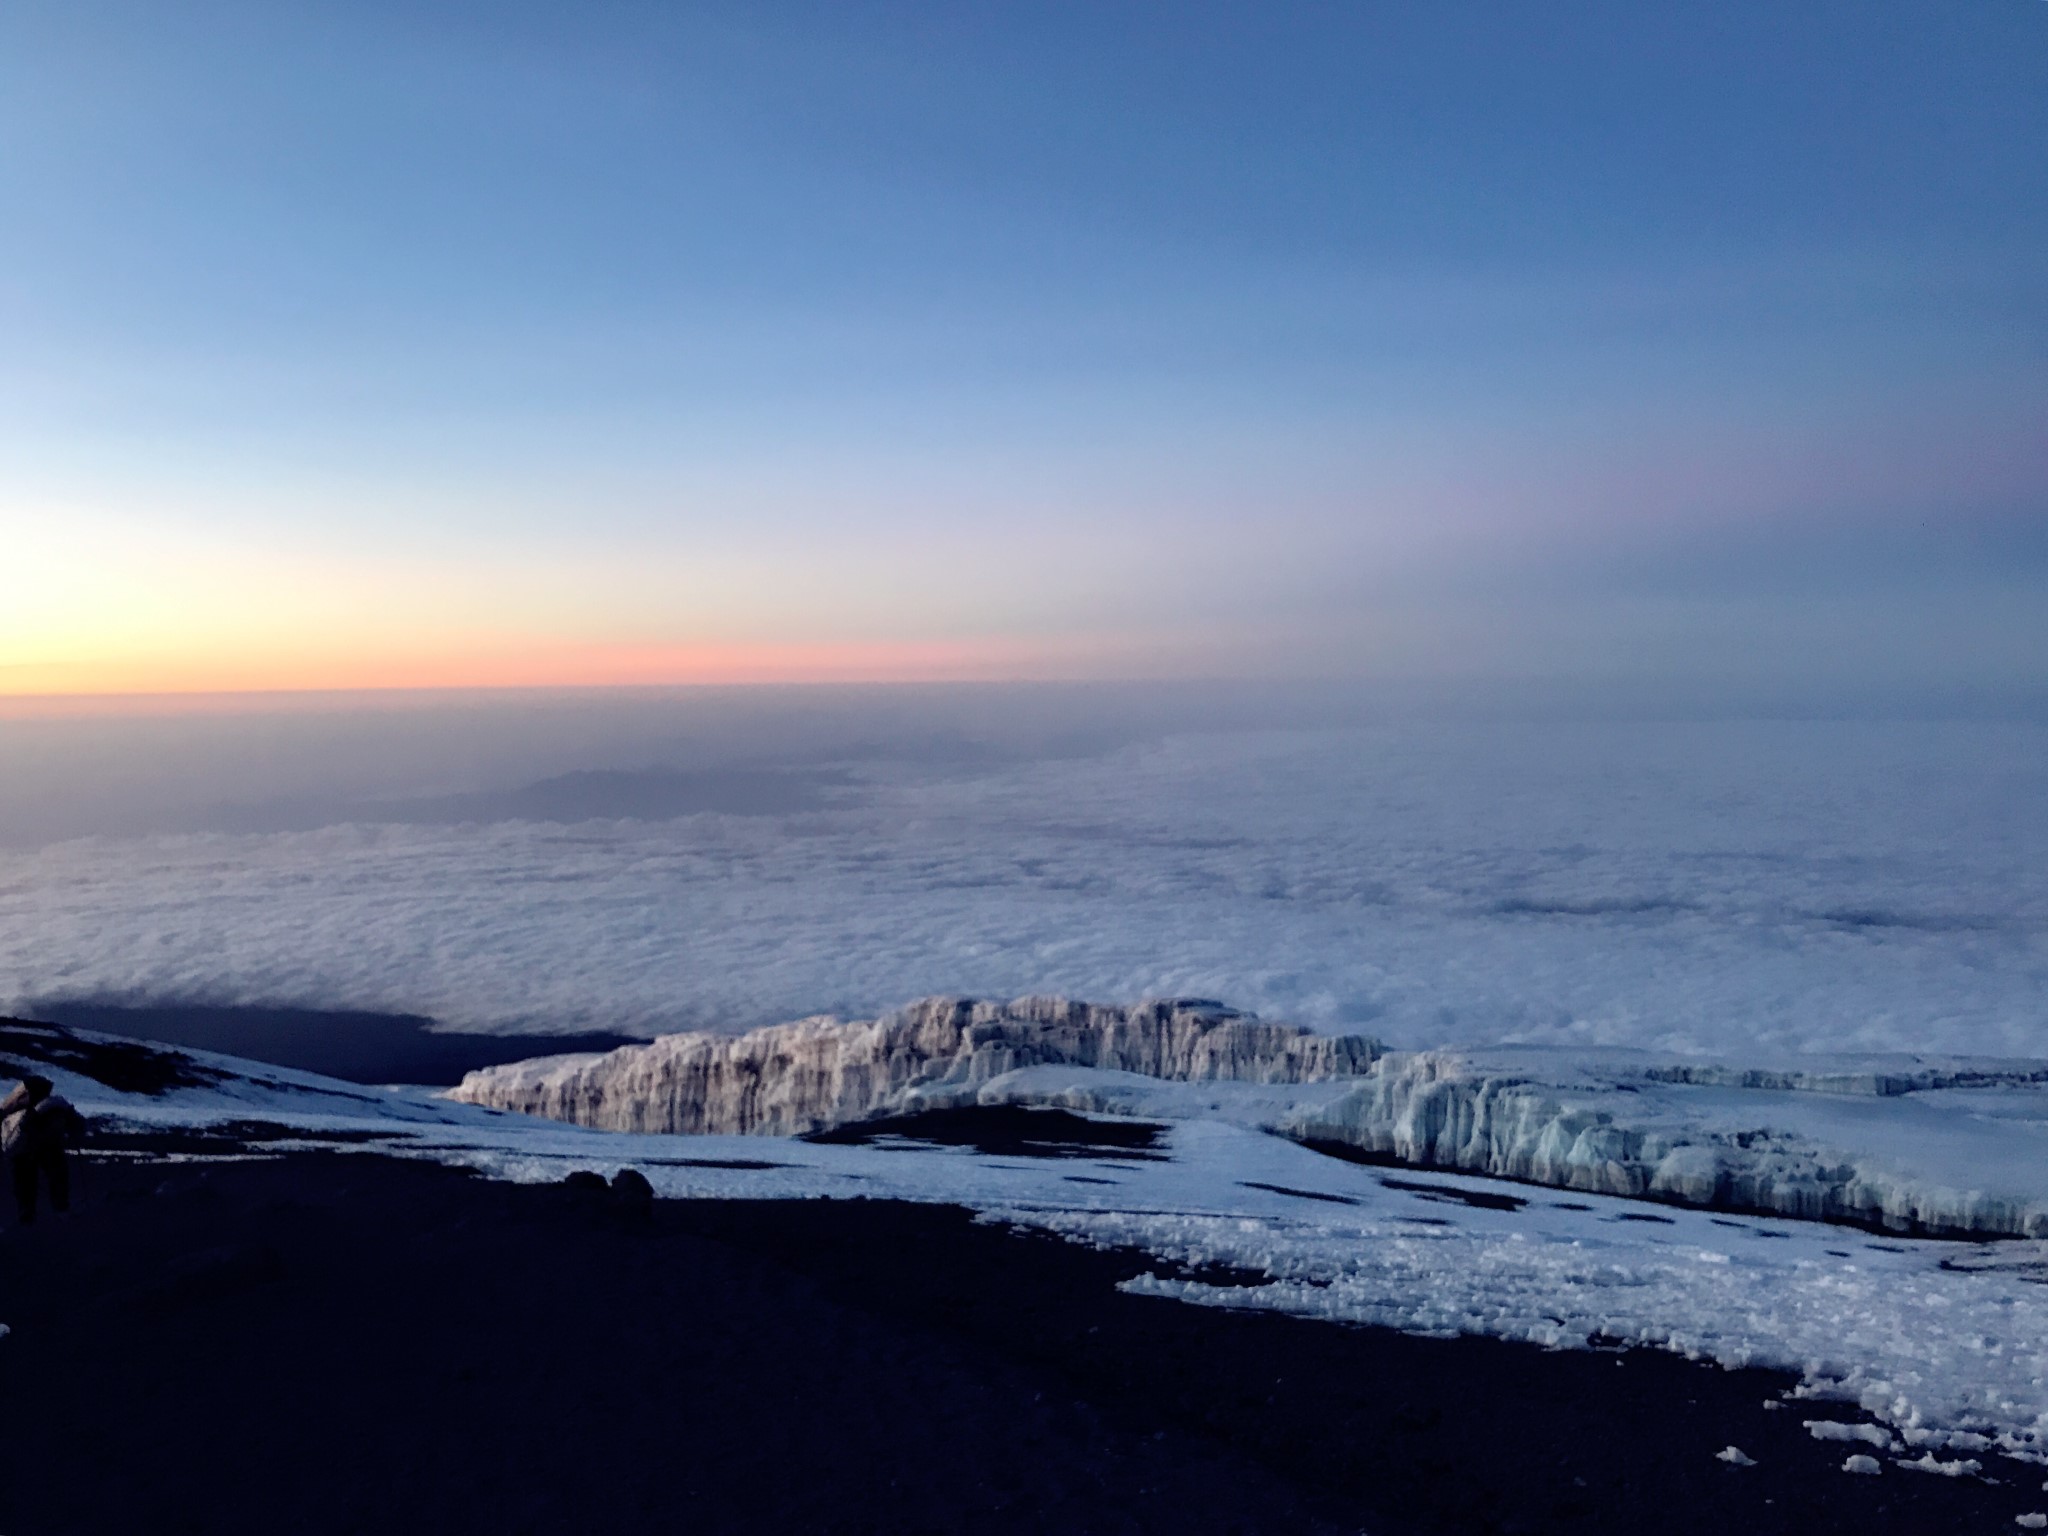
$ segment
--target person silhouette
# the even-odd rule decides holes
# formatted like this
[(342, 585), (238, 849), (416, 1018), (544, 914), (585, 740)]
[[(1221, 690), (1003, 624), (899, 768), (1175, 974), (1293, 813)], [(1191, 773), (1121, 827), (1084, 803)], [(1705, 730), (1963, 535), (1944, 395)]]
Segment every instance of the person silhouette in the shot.
[(0, 1106), (0, 1151), (8, 1156), (19, 1220), (24, 1226), (35, 1221), (38, 1179), (47, 1185), (51, 1210), (64, 1213), (69, 1207), (68, 1146), (83, 1128), (83, 1119), (69, 1101), (54, 1093), (54, 1086), (47, 1077), (29, 1073)]

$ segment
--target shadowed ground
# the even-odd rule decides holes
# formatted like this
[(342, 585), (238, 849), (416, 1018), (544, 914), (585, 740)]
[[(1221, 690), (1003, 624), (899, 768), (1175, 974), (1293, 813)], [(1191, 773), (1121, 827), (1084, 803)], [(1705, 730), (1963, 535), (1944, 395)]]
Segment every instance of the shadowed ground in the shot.
[[(564, 1532), (1357, 1532), (1934, 1532), (2007, 1529), (2041, 1494), (1891, 1471), (1872, 1479), (1838, 1472), (1846, 1448), (1814, 1443), (1799, 1425), (1814, 1410), (1764, 1411), (1785, 1378), (1696, 1367), (1665, 1355), (1562, 1352), (1475, 1339), (1439, 1340), (1196, 1308), (1113, 1289), (1149, 1262), (977, 1224), (955, 1209), (880, 1202), (660, 1202), (647, 1214), (602, 1193), (493, 1184), (436, 1166), (342, 1151), (242, 1163), (109, 1162), (82, 1167), (79, 1211), (0, 1238), (0, 1393), (10, 1405), (0, 1524), (11, 1536), (93, 1533)], [(1713, 1458), (1733, 1442), (1762, 1464), (1738, 1470)]]
[(470, 1070), (549, 1054), (610, 1050), (636, 1039), (603, 1031), (558, 1035), (491, 1035), (435, 1030), (432, 1020), (416, 1016), (269, 1007), (180, 1004), (133, 1006), (80, 1002), (52, 1002), (32, 1009), (41, 1022), (230, 1055), (366, 1084), (401, 1083), (452, 1087)]

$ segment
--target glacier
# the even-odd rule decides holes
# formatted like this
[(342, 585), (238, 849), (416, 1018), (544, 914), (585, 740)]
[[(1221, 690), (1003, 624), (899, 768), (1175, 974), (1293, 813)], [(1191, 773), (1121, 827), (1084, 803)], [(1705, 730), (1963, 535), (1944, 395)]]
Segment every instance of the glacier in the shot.
[(1384, 1049), (1365, 1037), (1319, 1035), (1302, 1027), (1268, 1024), (1209, 1000), (1159, 1000), (1123, 1007), (1030, 996), (1008, 1003), (934, 996), (873, 1020), (847, 1022), (821, 1016), (732, 1036), (687, 1031), (605, 1053), (550, 1057), (472, 1072), (448, 1095), (454, 1100), (610, 1130), (680, 1134), (802, 1134), (881, 1114), (974, 1101), (980, 1086), (1026, 1066), (1061, 1064), (1181, 1081), (1308, 1082), (1358, 1074)]
[(619, 1132), (800, 1135), (873, 1117), (965, 1103), (1041, 1104), (1096, 1113), (1187, 1115), (1194, 1101), (1146, 1084), (1208, 1085), (1198, 1109), (1340, 1154), (1678, 1205), (1863, 1225), (1904, 1234), (2048, 1238), (2048, 1063), (1890, 1055), (1809, 1059), (1741, 1067), (1625, 1050), (1494, 1047), (1392, 1052), (1368, 1037), (1320, 1035), (1199, 1000), (1155, 1000), (1122, 1007), (1035, 996), (1002, 1002), (936, 996), (866, 1022), (819, 1017), (731, 1036), (684, 1032), (604, 1054), (545, 1058), (469, 1073), (451, 1099)]
[(1386, 1055), (1341, 1099), (1288, 1112), (1275, 1128), (1295, 1138), (1421, 1166), (1454, 1169), (1562, 1188), (1721, 1210), (1863, 1225), (1909, 1235), (2048, 1237), (2048, 1067), (2038, 1062), (1887, 1057), (1840, 1060), (1832, 1064), (1736, 1070), (1629, 1051), (1568, 1051), (1502, 1046)]

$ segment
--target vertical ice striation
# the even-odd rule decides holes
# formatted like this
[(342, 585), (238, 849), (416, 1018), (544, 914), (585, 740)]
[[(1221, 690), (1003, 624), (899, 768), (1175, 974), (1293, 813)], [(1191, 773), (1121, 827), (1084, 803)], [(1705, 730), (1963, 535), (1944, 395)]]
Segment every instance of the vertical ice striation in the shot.
[[(1679, 1205), (1848, 1222), (1904, 1233), (2048, 1238), (2048, 1179), (2036, 1150), (2048, 1123), (2048, 1066), (2038, 1062), (1929, 1058), (1821, 1058), (1756, 1068), (1611, 1051), (1502, 1046), (1390, 1053), (1368, 1038), (1323, 1036), (1193, 999), (1096, 1006), (1048, 997), (994, 1002), (932, 997), (869, 1022), (815, 1018), (734, 1036), (682, 1033), (598, 1056), (553, 1057), (473, 1072), (450, 1097), (607, 1130), (695, 1134), (800, 1134), (883, 1114), (972, 1101), (1058, 1105), (1088, 1112), (1226, 1118), (1343, 1154)], [(1201, 1095), (1169, 1084), (1210, 1084)]]
[[(1701, 1207), (1868, 1225), (1905, 1233), (2048, 1238), (2048, 1209), (2030, 1158), (1998, 1158), (2028, 1149), (2024, 1130), (1986, 1147), (1961, 1180), (1925, 1161), (1958, 1127), (1931, 1128), (1910, 1095), (1956, 1087), (2036, 1089), (2043, 1075), (2039, 1064), (1974, 1065), (1892, 1070), (1743, 1071), (1711, 1065), (1660, 1064), (1557, 1053), (1543, 1071), (1540, 1052), (1437, 1050), (1383, 1055), (1348, 1093), (1288, 1115), (1274, 1128), (1296, 1139), (1413, 1165), (1510, 1178), (1560, 1188)], [(1816, 1116), (1827, 1101), (1889, 1099), (1901, 1105), (1878, 1122)], [(1725, 1084), (1741, 1094), (1697, 1097), (1686, 1090)]]
[(610, 1130), (692, 1134), (800, 1134), (955, 1093), (964, 1097), (995, 1076), (1030, 1066), (1068, 1065), (1134, 1073), (1168, 1080), (1297, 1083), (1358, 1074), (1368, 1069), (1381, 1048), (1365, 1037), (1320, 1035), (1296, 1026), (1268, 1024), (1214, 1002), (1182, 999), (1110, 1007), (1035, 996), (1007, 1003), (941, 997), (922, 1000), (870, 1022), (815, 1018), (730, 1036), (684, 1032), (602, 1055), (545, 1058), (470, 1073), (451, 1098)]

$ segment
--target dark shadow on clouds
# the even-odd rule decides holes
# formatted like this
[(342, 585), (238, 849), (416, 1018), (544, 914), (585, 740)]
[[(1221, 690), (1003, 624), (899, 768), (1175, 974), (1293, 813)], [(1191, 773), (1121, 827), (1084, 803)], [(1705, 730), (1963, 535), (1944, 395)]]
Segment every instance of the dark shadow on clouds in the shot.
[(73, 837), (305, 831), (345, 823), (439, 825), (504, 821), (665, 820), (699, 814), (775, 816), (857, 805), (875, 780), (964, 779), (1032, 762), (1088, 759), (1179, 733), (1382, 727), (1461, 721), (1603, 721), (1770, 718), (2048, 718), (2048, 685), (1989, 675), (1973, 685), (1810, 686), (1796, 678), (1688, 677), (1665, 673), (1600, 677), (1258, 679), (1108, 684), (917, 685), (336, 696), (162, 716), (139, 713), (0, 721), (0, 847), (35, 847)]
[(212, 818), (217, 829), (236, 832), (296, 831), (343, 823), (439, 825), (517, 821), (565, 824), (593, 820), (665, 821), (703, 813), (749, 816), (787, 814), (821, 809), (857, 793), (852, 775), (838, 769), (690, 770), (653, 768), (636, 770), (576, 770), (503, 791), (479, 791), (391, 800), (319, 804), (287, 801), (220, 807)]

